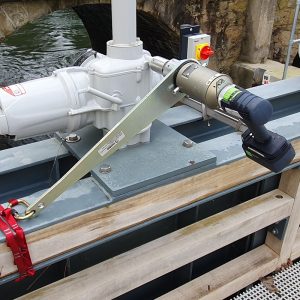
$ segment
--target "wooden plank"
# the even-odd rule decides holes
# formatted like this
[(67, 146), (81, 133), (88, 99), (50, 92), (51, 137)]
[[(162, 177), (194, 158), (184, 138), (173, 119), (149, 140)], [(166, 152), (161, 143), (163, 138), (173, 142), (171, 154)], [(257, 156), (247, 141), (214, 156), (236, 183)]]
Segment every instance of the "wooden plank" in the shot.
[(196, 300), (200, 299), (205, 300), (220, 300), (230, 296), (233, 294), (272, 272), (276, 269), (278, 262), (278, 255), (268, 247), (265, 244), (249, 252), (219, 267), (164, 295), (157, 299), (164, 300), (183, 300)]
[(300, 258), (300, 230), (299, 228), (297, 234), (294, 245), (293, 246), (291, 258), (292, 260), (296, 260), (296, 259)]
[[(42, 262), (46, 260), (77, 248), (84, 245), (97, 241), (170, 212), (186, 206), (195, 202), (249, 181), (269, 173), (267, 169), (246, 158), (228, 165), (223, 166), (147, 192), (98, 210), (49, 227), (30, 234), (27, 239), (33, 262), (35, 264)], [(0, 278), (17, 271), (12, 262), (12, 257), (10, 251), (5, 244), (0, 244), (0, 270), (2, 270)], [(300, 162), (300, 139), (292, 144), (296, 151), (296, 156), (294, 162)]]
[(300, 169), (294, 169), (284, 172), (282, 175), (279, 187), (279, 189), (294, 198), (294, 203), (293, 208), (291, 213), (283, 240), (280, 240), (273, 235), (272, 233), (268, 233), (266, 240), (266, 244), (276, 252), (280, 257), (280, 264), (286, 263), (291, 257), (293, 247), (297, 234), (299, 228), (300, 220)]
[(72, 299), (112, 299), (165, 274), (227, 245), (289, 215), (293, 204), (293, 198), (281, 192), (282, 199), (276, 198), (280, 191), (276, 190), (256, 198), (215, 215), (167, 235), (80, 272), (25, 296), (20, 299), (65, 299), (66, 294)]

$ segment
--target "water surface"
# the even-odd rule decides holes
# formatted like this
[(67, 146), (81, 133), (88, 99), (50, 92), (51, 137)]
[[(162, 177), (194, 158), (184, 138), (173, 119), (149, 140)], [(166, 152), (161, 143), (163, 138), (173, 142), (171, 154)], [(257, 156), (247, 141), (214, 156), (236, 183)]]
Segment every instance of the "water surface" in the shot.
[[(56, 69), (72, 65), (78, 56), (87, 49), (91, 47), (89, 38), (84, 26), (76, 13), (72, 10), (64, 10), (55, 12), (32, 23), (26, 25), (5, 39), (0, 45), (0, 86), (4, 86), (50, 75)], [(47, 138), (43, 137), (14, 142), (4, 137), (0, 137), (0, 150), (41, 139)]]
[(86, 49), (91, 47), (89, 38), (84, 26), (76, 13), (72, 10), (55, 11), (49, 15), (24, 26), (19, 30), (8, 37), (0, 44), (0, 86), (5, 86), (14, 83), (21, 82), (49, 75), (56, 69), (72, 65), (78, 55)]

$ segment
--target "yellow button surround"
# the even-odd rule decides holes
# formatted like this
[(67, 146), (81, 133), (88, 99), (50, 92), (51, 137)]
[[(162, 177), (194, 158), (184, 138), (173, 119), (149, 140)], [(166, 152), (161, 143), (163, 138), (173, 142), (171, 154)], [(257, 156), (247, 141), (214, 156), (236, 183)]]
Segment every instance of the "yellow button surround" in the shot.
[(209, 46), (211, 46), (207, 43), (201, 43), (203, 44), (198, 44), (195, 46), (196, 50), (195, 49), (196, 53), (196, 59), (200, 61), (201, 59), (201, 52), (204, 47)]

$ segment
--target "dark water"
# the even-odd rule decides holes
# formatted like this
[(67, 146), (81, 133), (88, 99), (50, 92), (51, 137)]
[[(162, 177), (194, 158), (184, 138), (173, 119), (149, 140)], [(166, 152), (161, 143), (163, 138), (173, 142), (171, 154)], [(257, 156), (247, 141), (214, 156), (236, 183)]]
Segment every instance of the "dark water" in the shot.
[[(83, 24), (77, 15), (73, 10), (64, 10), (55, 12), (45, 17), (23, 27), (0, 43), (0, 86), (4, 86), (50, 75), (56, 69), (72, 65), (78, 56), (87, 49), (91, 47), (89, 37)], [(15, 142), (5, 137), (0, 137), (0, 150), (10, 147), (28, 143), (41, 139), (47, 138), (45, 136), (33, 139)]]
[(0, 86), (5, 86), (14, 83), (21, 82), (49, 75), (56, 69), (59, 68), (72, 65), (76, 58), (87, 48), (91, 48), (89, 38), (84, 26), (76, 13), (72, 10), (64, 10), (55, 12), (41, 19), (26, 25), (0, 43)]

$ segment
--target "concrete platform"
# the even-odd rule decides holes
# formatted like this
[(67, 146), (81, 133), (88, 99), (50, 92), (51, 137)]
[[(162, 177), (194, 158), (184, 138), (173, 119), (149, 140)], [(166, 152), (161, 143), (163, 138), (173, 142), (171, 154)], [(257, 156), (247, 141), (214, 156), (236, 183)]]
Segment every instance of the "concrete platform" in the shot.
[[(234, 82), (235, 82), (245, 88), (252, 87), (255, 83), (255, 78), (257, 73), (261, 73), (258, 71), (259, 69), (266, 70), (267, 74), (271, 75), (271, 83), (282, 79), (284, 67), (284, 64), (272, 60), (268, 60), (264, 63), (256, 64), (242, 62), (238, 62), (234, 64), (231, 74), (233, 78)], [(287, 78), (291, 78), (293, 77), (300, 76), (300, 68), (289, 66)]]

